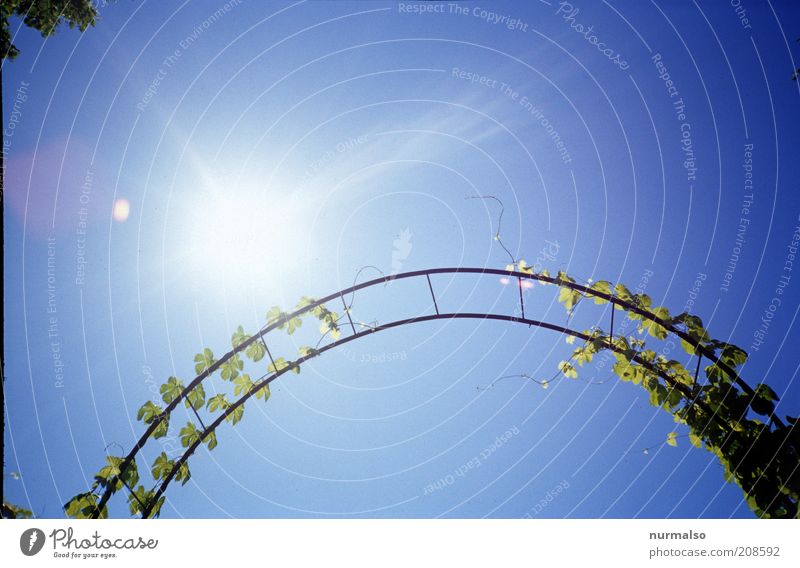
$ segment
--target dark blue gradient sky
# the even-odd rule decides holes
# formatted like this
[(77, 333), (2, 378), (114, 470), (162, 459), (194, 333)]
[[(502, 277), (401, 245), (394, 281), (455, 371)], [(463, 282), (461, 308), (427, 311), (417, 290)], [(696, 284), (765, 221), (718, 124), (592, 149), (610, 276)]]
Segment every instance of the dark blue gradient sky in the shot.
[[(798, 83), (790, 79), (800, 53), (800, 9), (789, 2), (666, 2), (459, 2), (428, 4), (385, 2), (121, 1), (100, 7), (100, 22), (83, 34), (63, 28), (48, 40), (12, 21), (21, 57), (2, 66), (6, 160), (5, 231), (5, 497), (46, 517), (60, 516), (60, 504), (87, 487), (105, 454), (127, 452), (142, 430), (135, 411), (169, 375), (192, 379), (194, 355), (204, 346), (223, 354), (237, 325), (256, 330), (271, 305), (292, 306), (301, 295), (321, 296), (351, 284), (360, 268), (369, 265), (387, 273), (441, 266), (505, 266), (509, 260), (496, 241), (498, 204), (466, 197), (493, 194), (505, 203), (501, 235), (516, 257), (587, 280), (606, 279), (644, 290), (659, 305), (700, 314), (713, 336), (739, 345), (751, 354), (742, 374), (753, 384), (763, 379), (782, 397), (779, 414), (798, 415), (800, 277), (791, 247), (799, 239)], [(547, 389), (514, 379), (480, 390), (501, 376), (520, 373), (549, 378), (571, 349), (556, 333), (497, 322), (431, 322), (388, 331), (334, 350), (275, 383), (269, 403), (253, 401), (236, 427), (222, 426), (216, 451), (200, 451), (191, 461), (192, 481), (169, 491), (163, 517), (750, 517), (738, 487), (726, 484), (715, 457), (680, 438), (677, 449), (661, 443), (676, 426), (669, 415), (650, 406), (644, 390), (613, 379), (609, 360), (581, 369), (580, 380), (557, 380)], [(492, 278), (434, 277), (442, 310), (514, 313), (518, 290)], [(409, 280), (357, 294), (352, 311), (360, 322), (381, 322), (431, 311), (427, 288)], [(527, 316), (565, 325), (568, 319), (553, 287), (524, 288)], [(270, 346), (288, 358), (320, 336), (310, 320), (299, 332)], [(578, 328), (609, 323), (606, 307), (583, 302), (570, 323)], [(139, 463), (141, 471), (175, 440), (148, 445)], [(664, 354), (689, 362), (679, 345), (663, 344)], [(173, 415), (174, 433), (190, 417), (183, 407)], [(128, 200), (130, 215), (112, 216), (119, 200)], [(127, 516), (126, 504), (112, 501), (111, 515)]]

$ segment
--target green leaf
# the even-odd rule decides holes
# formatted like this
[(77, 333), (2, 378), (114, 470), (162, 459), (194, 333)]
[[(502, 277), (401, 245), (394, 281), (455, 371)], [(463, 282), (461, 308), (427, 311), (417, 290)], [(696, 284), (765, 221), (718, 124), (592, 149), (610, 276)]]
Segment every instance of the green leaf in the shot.
[(681, 339), (681, 345), (685, 352), (689, 354), (690, 355), (695, 355), (697, 352), (694, 346), (690, 343), (683, 339)]
[[(615, 287), (615, 296), (619, 299), (629, 303), (633, 302), (633, 296), (629, 289), (625, 285), (621, 284), (617, 284)], [(615, 305), (616, 309), (624, 310), (623, 306)]]
[(757, 385), (755, 389), (755, 394), (756, 396), (765, 400), (778, 402), (779, 398), (778, 395), (767, 385), (762, 383)]
[(723, 349), (720, 359), (728, 365), (734, 368), (744, 364), (747, 360), (748, 356), (746, 352), (734, 345), (727, 344)]
[(255, 341), (246, 348), (245, 353), (246, 355), (251, 361), (256, 362), (260, 361), (264, 357), (266, 353), (266, 349), (261, 341)]
[(221, 377), (225, 380), (232, 380), (238, 376), (240, 371), (243, 369), (243, 361), (239, 357), (237, 353), (221, 365)]
[[(603, 294), (612, 295), (612, 288), (610, 282), (606, 281), (597, 281), (590, 286), (591, 290), (598, 292)], [(599, 305), (603, 304), (608, 303), (607, 299), (597, 296), (593, 296), (594, 302)]]
[(670, 360), (665, 365), (668, 371), (669, 376), (681, 383), (688, 386), (692, 386), (694, 383), (694, 378), (690, 372), (680, 363), (674, 360)]
[[(165, 497), (161, 496), (155, 503), (152, 507), (150, 514), (148, 518), (159, 518), (161, 509), (165, 501)], [(148, 502), (152, 501), (155, 495), (151, 492), (147, 493), (148, 498)]]
[[(169, 459), (163, 451), (156, 459), (153, 465), (152, 472), (153, 478), (157, 481), (165, 480), (174, 467), (175, 465), (175, 461)], [(191, 475), (187, 463), (183, 462), (179, 467), (175, 474), (174, 479), (181, 481), (183, 486), (190, 479)]]
[(162, 396), (163, 401), (168, 404), (179, 397), (184, 388), (183, 383), (178, 378), (171, 376), (166, 383), (162, 384), (160, 388), (160, 392)]
[(271, 325), (277, 322), (283, 318), (285, 314), (278, 306), (274, 306), (269, 309), (266, 315), (267, 324)]
[(707, 376), (710, 381), (715, 382), (723, 381), (724, 382), (729, 382), (730, 378), (726, 372), (720, 367), (715, 363), (705, 367), (705, 371)]
[(170, 420), (170, 415), (168, 414), (163, 416), (162, 416), (154, 430), (152, 436), (156, 439), (166, 436), (168, 432)]
[(132, 515), (140, 514), (144, 513), (143, 507), (146, 507), (152, 503), (149, 518), (159, 517), (162, 505), (165, 501), (165, 497), (160, 497), (154, 504), (153, 501), (156, 494), (152, 491), (148, 491), (143, 486), (139, 486), (128, 497), (129, 508)]
[(231, 340), (232, 346), (235, 349), (246, 341), (251, 338), (251, 335), (245, 333), (242, 326), (238, 326), (237, 330), (234, 333)]
[(312, 304), (316, 302), (316, 298), (306, 296), (302, 296), (298, 302), (296, 306), (299, 309), (301, 309)]
[(33, 519), (33, 512), (29, 510), (15, 505), (6, 501), (3, 501), (3, 507), (5, 510), (6, 518), (19, 519)]
[(157, 481), (165, 479), (172, 469), (174, 465), (174, 461), (169, 459), (165, 452), (162, 452), (156, 459), (153, 464), (151, 471), (153, 478)]
[(205, 442), (209, 450), (213, 450), (217, 445), (217, 439), (216, 434), (213, 430), (210, 434), (206, 437)]
[(129, 510), (131, 515), (135, 515), (143, 513), (142, 504), (146, 507), (148, 499), (148, 492), (143, 485), (139, 485), (135, 490), (128, 495)]
[(254, 384), (249, 375), (244, 374), (234, 379), (234, 395), (237, 396), (247, 393), (250, 391)]
[(676, 447), (677, 447), (677, 432), (669, 432), (667, 436), (666, 443), (671, 446)]
[(636, 366), (624, 360), (619, 360), (614, 364), (613, 369), (614, 373), (624, 382), (632, 382), (636, 377)]
[(254, 392), (254, 396), (259, 400), (263, 398), (265, 402), (269, 399), (271, 393), (268, 384), (264, 384), (264, 385), (260, 387)]
[(702, 441), (700, 437), (693, 433), (689, 433), (689, 440), (694, 447), (701, 448), (702, 446)]
[(188, 482), (191, 477), (191, 474), (187, 463), (183, 462), (179, 467), (175, 475), (175, 479), (181, 482), (182, 485), (184, 485)]
[(187, 408), (193, 408), (197, 410), (203, 407), (205, 403), (205, 399), (206, 395), (202, 383), (198, 383), (188, 394), (184, 402)]
[(298, 317), (292, 318), (287, 320), (288, 314), (284, 312), (277, 306), (273, 306), (267, 313), (266, 317), (268, 325), (271, 325), (281, 321), (280, 325), (277, 326), (278, 329), (284, 329), (291, 335), (302, 326), (302, 320)]
[(667, 405), (669, 410), (676, 409), (683, 400), (683, 395), (678, 389), (672, 388), (669, 389), (667, 399), (665, 404)]
[(207, 409), (211, 412), (215, 412), (218, 410), (224, 410), (228, 408), (230, 404), (226, 399), (224, 394), (218, 394), (209, 399), (207, 403)]
[(586, 345), (576, 348), (573, 353), (573, 360), (580, 366), (586, 363), (590, 363), (595, 353), (595, 350), (591, 343)]
[(581, 298), (581, 294), (579, 291), (569, 288), (565, 287), (561, 287), (558, 301), (563, 304), (568, 312), (572, 312), (577, 304)]
[(565, 377), (570, 378), (577, 378), (578, 374), (574, 366), (570, 362), (566, 361), (561, 361), (558, 365), (559, 369)]
[(667, 388), (660, 384), (656, 384), (654, 388), (650, 392), (650, 396), (649, 400), (651, 405), (658, 407), (663, 405), (666, 401), (668, 397), (668, 392)]
[(652, 304), (652, 299), (648, 295), (644, 294), (636, 294), (633, 299), (634, 303), (640, 308), (644, 310), (649, 310)]
[[(290, 366), (291, 363), (286, 361), (282, 356), (274, 361), (274, 364), (270, 364), (268, 367), (268, 371), (271, 373), (275, 373), (280, 371)], [(291, 370), (296, 374), (300, 374), (300, 366), (295, 365)]]
[[(290, 335), (294, 333), (298, 329), (302, 326), (302, 318), (296, 317), (287, 321), (285, 325), (287, 333)], [(284, 326), (281, 326), (282, 330)]]
[(322, 335), (330, 335), (333, 340), (338, 340), (341, 336), (339, 327), (335, 320), (329, 320), (325, 319), (321, 324), (319, 330)]
[[(650, 335), (659, 339), (665, 339), (667, 336), (667, 329), (658, 323), (648, 319), (643, 319), (642, 327), (648, 331)], [(667, 308), (661, 306), (654, 309), (652, 314), (669, 324), (671, 320), (669, 312)]]
[(529, 274), (533, 274), (533, 269), (529, 266), (525, 260), (520, 260), (517, 264), (517, 271), (522, 273)]
[(197, 354), (194, 358), (195, 363), (195, 371), (198, 375), (210, 368), (215, 362), (214, 358), (213, 353), (209, 348), (205, 348), (202, 353)]
[(186, 448), (190, 446), (196, 442), (200, 438), (200, 433), (194, 423), (188, 421), (187, 425), (180, 430), (180, 436), (182, 447)]
[(226, 421), (231, 422), (232, 425), (234, 425), (241, 420), (244, 410), (244, 405), (240, 404), (240, 405), (234, 408), (225, 418)]
[[(64, 505), (65, 512), (72, 518), (79, 519), (89, 519), (97, 508), (98, 500), (97, 495), (91, 492), (77, 494)], [(103, 519), (107, 517), (107, 508), (104, 506), (100, 513), (99, 518)]]
[(162, 408), (155, 404), (151, 401), (147, 401), (137, 412), (137, 420), (144, 421), (145, 424), (150, 424), (157, 416), (161, 414)]
[(121, 489), (124, 481), (131, 488), (139, 481), (139, 476), (135, 461), (131, 461), (127, 466), (123, 472), (120, 468), (125, 458), (114, 456), (106, 456), (107, 465), (102, 468), (95, 477), (95, 480), (105, 487), (112, 485), (114, 491)]
[(312, 347), (306, 346), (301, 346), (298, 350), (300, 357), (311, 357), (316, 356), (319, 352), (318, 350)]

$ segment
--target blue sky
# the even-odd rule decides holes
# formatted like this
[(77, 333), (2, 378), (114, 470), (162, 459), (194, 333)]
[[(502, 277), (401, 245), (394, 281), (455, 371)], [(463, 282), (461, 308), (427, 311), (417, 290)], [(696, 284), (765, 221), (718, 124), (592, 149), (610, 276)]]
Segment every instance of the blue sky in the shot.
[[(742, 374), (753, 384), (763, 379), (782, 397), (779, 414), (798, 414), (798, 277), (787, 266), (800, 221), (798, 145), (798, 84), (790, 79), (797, 65), (800, 12), (791, 2), (744, 3), (744, 13), (727, 2), (573, 2), (461, 2), (430, 4), (441, 12), (417, 13), (418, 3), (377, 2), (120, 2), (101, 7), (99, 24), (83, 34), (65, 28), (46, 40), (13, 21), (20, 58), (2, 65), (6, 159), (4, 238), (6, 498), (47, 517), (60, 516), (60, 504), (84, 489), (106, 453), (127, 452), (142, 430), (135, 411), (170, 374), (191, 380), (194, 355), (206, 346), (221, 355), (237, 325), (256, 330), (270, 305), (292, 306), (302, 295), (321, 296), (349, 285), (367, 264), (387, 273), (445, 266), (505, 267), (508, 258), (494, 240), (499, 207), (467, 196), (496, 195), (505, 205), (501, 235), (516, 257), (579, 277), (624, 282), (678, 313), (686, 308), (702, 317), (712, 335), (739, 345), (751, 354)], [(335, 349), (275, 384), (270, 402), (252, 402), (240, 424), (219, 430), (219, 447), (191, 459), (192, 481), (169, 491), (163, 517), (750, 517), (739, 488), (725, 483), (715, 457), (682, 441), (676, 449), (660, 443), (674, 427), (671, 416), (650, 407), (642, 390), (610, 379), (610, 363), (582, 370), (580, 381), (556, 381), (547, 391), (525, 381), (505, 381), (481, 391), (502, 375), (522, 373), (549, 378), (571, 349), (554, 333), (496, 322), (432, 322), (388, 331)], [(518, 290), (493, 278), (434, 277), (441, 310), (513, 313)], [(353, 307), (358, 320), (383, 322), (431, 311), (426, 289), (411, 281), (359, 293)], [(525, 289), (527, 316), (564, 325), (568, 320), (552, 288)], [(298, 334), (273, 340), (272, 350), (289, 357), (320, 336), (310, 320)], [(607, 325), (608, 312), (585, 301), (573, 317), (573, 326)], [(161, 449), (153, 442), (138, 463), (142, 471)], [(128, 217), (112, 215), (121, 199), (130, 204)], [(127, 515), (122, 500), (112, 502), (112, 515)], [(181, 408), (172, 418), (176, 426), (189, 418)]]

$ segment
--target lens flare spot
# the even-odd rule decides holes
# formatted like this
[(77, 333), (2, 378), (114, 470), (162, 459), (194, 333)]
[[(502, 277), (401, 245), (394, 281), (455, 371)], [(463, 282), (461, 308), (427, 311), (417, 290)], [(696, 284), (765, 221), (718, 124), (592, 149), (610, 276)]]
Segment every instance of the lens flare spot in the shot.
[(115, 200), (113, 207), (112, 214), (113, 219), (118, 222), (124, 222), (128, 219), (130, 212), (130, 204), (128, 200), (123, 198)]

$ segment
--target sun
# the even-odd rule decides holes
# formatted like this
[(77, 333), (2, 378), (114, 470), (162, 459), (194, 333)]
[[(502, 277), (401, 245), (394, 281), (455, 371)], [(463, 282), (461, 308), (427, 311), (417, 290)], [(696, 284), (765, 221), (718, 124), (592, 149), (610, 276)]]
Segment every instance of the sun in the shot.
[(298, 222), (286, 200), (278, 196), (272, 197), (239, 192), (235, 194), (219, 191), (208, 192), (195, 204), (191, 216), (192, 227), (190, 247), (190, 257), (196, 273), (206, 280), (234, 288), (260, 288), (270, 279), (275, 280), (290, 267), (298, 250), (299, 240)]

